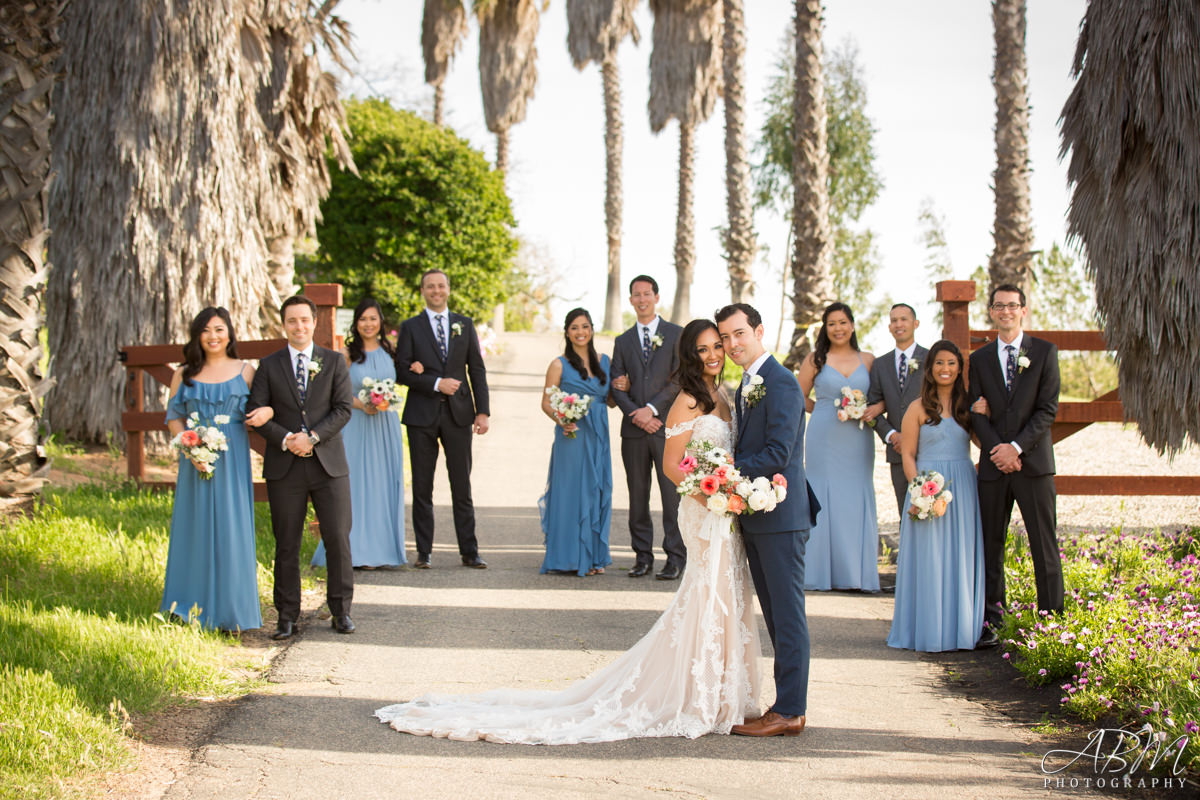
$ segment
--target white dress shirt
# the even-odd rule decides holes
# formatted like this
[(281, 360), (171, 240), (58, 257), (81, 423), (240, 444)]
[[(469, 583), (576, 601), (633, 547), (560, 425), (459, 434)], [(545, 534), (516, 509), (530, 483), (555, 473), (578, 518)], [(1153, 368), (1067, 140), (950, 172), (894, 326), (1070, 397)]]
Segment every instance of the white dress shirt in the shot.
[[(651, 351), (654, 349), (653, 339), (657, 332), (660, 320), (660, 316), (657, 315), (648, 323), (637, 322), (635, 326), (640, 350), (647, 335), (651, 341)], [(646, 403), (646, 407), (650, 409), (657, 418), (659, 413), (655, 406), (650, 403)]]
[[(440, 326), (446, 342), (447, 352), (449, 352), (451, 332), (449, 326), (449, 312), (448, 307), (440, 312), (436, 312), (426, 307), (425, 311), (434, 332), (435, 341), (438, 341), (437, 331)], [(436, 393), (442, 378), (437, 378), (432, 389)], [(441, 318), (440, 323), (438, 319), (439, 315)]]
[[(1023, 330), (1020, 330), (1013, 341), (1009, 342), (1005, 342), (998, 334), (997, 339), (997, 350), (1002, 376), (1007, 377), (1007, 372), (1008, 354), (1007, 347), (1010, 345), (1014, 347), (1013, 355), (1015, 360), (1020, 357), (1021, 347), (1023, 340)], [(1021, 446), (1014, 441), (1009, 443), (1016, 449), (1019, 455), (1023, 452)], [(1020, 371), (1019, 363), (1016, 370)]]
[[(907, 368), (910, 370), (910, 374), (906, 376), (906, 386), (909, 379), (917, 376), (913, 374), (911, 365), (912, 365), (917, 345), (915, 339), (906, 350), (895, 349), (894, 354), (894, 360), (893, 375), (899, 375), (901, 353), (905, 356)], [(893, 436), (899, 436), (899, 430), (895, 428), (886, 435), (885, 443), (891, 444)]]
[[(306, 357), (306, 365), (312, 363), (314, 348), (314, 343), (310, 341), (309, 345), (302, 351), (294, 348), (290, 343), (287, 345), (290, 363), (295, 379), (297, 357), (302, 354)], [(281, 444), (281, 450), (287, 451), (287, 443), (290, 437), (297, 434), (299, 432), (289, 432), (284, 438)], [(311, 376), (311, 372), (304, 378), (306, 387)]]

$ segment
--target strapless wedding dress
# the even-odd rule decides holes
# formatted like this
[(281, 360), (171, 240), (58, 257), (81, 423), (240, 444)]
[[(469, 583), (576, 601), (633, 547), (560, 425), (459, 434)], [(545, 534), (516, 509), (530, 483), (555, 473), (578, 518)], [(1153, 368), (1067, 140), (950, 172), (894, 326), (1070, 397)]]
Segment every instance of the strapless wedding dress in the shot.
[[(377, 710), (374, 716), (398, 731), (460, 740), (549, 745), (603, 742), (646, 737), (697, 737), (710, 733), (727, 733), (749, 713), (757, 714), (761, 683), (758, 660), (761, 651), (752, 602), (752, 587), (741, 537), (734, 529), (733, 517), (712, 514), (696, 499), (684, 498), (679, 507), (679, 524), (688, 551), (688, 564), (674, 599), (647, 634), (628, 651), (592, 675), (560, 691), (499, 689), (471, 695), (428, 695)], [(704, 415), (666, 431), (667, 438), (688, 433), (731, 451), (733, 438), (730, 424), (715, 415)]]

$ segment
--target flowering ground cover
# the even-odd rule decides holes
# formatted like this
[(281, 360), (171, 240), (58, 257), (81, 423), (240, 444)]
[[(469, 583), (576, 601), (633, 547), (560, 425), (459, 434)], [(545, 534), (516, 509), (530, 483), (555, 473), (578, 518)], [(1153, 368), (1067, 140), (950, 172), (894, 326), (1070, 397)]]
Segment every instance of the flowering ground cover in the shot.
[[(1010, 609), (999, 632), (1004, 649), (1003, 656), (1032, 684), (1061, 686), (1061, 706), (1088, 722), (1103, 721), (1138, 729), (1149, 723), (1163, 745), (1184, 750), (1177, 762), (1193, 772), (1200, 768), (1200, 586), (1200, 529), (1134, 536), (1117, 529), (1080, 535), (1060, 542), (1067, 593), (1064, 613), (1058, 618), (1037, 612), (1033, 570), (1027, 542), (1023, 535), (1011, 536), (1006, 559), (1006, 576)], [(1174, 753), (1163, 761), (1175, 762)]]

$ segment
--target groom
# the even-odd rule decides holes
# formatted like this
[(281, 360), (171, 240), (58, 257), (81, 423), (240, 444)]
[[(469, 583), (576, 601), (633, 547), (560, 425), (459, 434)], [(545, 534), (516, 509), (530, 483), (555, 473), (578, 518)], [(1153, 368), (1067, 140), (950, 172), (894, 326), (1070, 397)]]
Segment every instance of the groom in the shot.
[(715, 317), (726, 354), (744, 370), (743, 385), (736, 398), (737, 438), (735, 446), (735, 467), (750, 478), (785, 476), (790, 492), (775, 510), (741, 517), (741, 528), (751, 574), (774, 649), (775, 704), (759, 719), (733, 726), (732, 734), (752, 736), (798, 735), (805, 727), (810, 646), (804, 595), (805, 546), (820, 506), (807, 483), (803, 466), (804, 398), (796, 378), (765, 351), (762, 342), (764, 330), (759, 313), (751, 306), (740, 302), (720, 308)]

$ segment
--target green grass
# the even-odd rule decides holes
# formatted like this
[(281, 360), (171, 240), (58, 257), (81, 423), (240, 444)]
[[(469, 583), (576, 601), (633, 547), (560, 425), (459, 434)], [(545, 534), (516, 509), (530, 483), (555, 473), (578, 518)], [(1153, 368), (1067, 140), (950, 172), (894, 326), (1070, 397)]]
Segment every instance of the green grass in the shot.
[[(189, 697), (225, 697), (249, 690), (253, 678), (246, 678), (249, 658), (239, 664), (230, 637), (193, 626), (168, 623), (158, 612), (168, 543), (173, 495), (134, 488), (89, 485), (47, 492), (46, 502), (31, 518), (11, 520), (0, 529), (0, 726), (0, 797), (47, 798), (64, 796), (89, 775), (127, 765), (120, 713), (147, 714)], [(260, 597), (270, 597), (273, 544), (266, 505), (256, 505), (256, 539)], [(308, 562), (316, 542), (306, 535), (302, 557)]]

